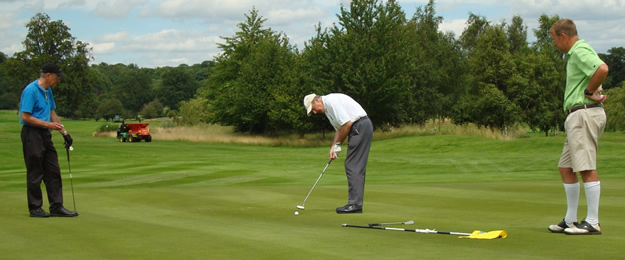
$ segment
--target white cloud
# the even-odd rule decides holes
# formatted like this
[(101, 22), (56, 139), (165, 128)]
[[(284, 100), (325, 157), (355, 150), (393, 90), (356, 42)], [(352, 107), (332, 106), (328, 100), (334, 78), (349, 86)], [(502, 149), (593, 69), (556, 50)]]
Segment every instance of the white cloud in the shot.
[(95, 9), (91, 14), (98, 17), (109, 18), (126, 18), (132, 9), (143, 5), (147, 2), (144, 0), (115, 0), (114, 2), (106, 1), (101, 1), (97, 3)]
[(314, 21), (317, 19), (330, 15), (332, 15), (320, 8), (316, 8), (304, 8), (288, 9), (284, 8), (269, 10), (266, 16), (268, 24), (273, 25), (287, 25), (295, 23), (299, 24), (303, 22), (300, 21)]
[(145, 51), (149, 50), (154, 51), (192, 52), (195, 52), (201, 50), (207, 50), (214, 46), (216, 41), (217, 37), (203, 37), (200, 32), (194, 31), (183, 31), (170, 29), (166, 29), (156, 33), (143, 35), (133, 38), (123, 42), (122, 50), (129, 51)]
[[(21, 42), (26, 34), (25, 25), (36, 12), (47, 13), (53, 21), (61, 20), (72, 29), (71, 33), (78, 40), (90, 43), (97, 62), (113, 62), (132, 63), (142, 66), (176, 66), (181, 63), (191, 64), (213, 59), (220, 51), (217, 46), (221, 36), (229, 37), (239, 30), (236, 25), (245, 21), (245, 17), (253, 7), (267, 20), (264, 25), (276, 31), (285, 33), (292, 43), (303, 49), (305, 42), (315, 35), (315, 26), (320, 23), (322, 30), (330, 27), (339, 20), (336, 16), (342, 4), (349, 9), (350, 0), (127, 0), (0, 0), (0, 50), (9, 55), (22, 50)], [(533, 38), (532, 29), (537, 27), (539, 15), (545, 14), (571, 18), (576, 22), (580, 36), (587, 41), (600, 52), (606, 52), (608, 48), (625, 46), (625, 19), (625, 1), (616, 0), (436, 0), (437, 15), (444, 15), (440, 30), (445, 32), (452, 31), (458, 37), (464, 29), (469, 12), (484, 16), (490, 21), (498, 23), (504, 19), (509, 23), (514, 15), (520, 15), (528, 27), (528, 37)], [(398, 0), (407, 17), (411, 18), (417, 7), (426, 5), (428, 0)]]
[(514, 1), (509, 1), (510, 9), (517, 11), (523, 17), (539, 17), (541, 14), (546, 13), (551, 16), (556, 14), (563, 18), (566, 17), (574, 20), (587, 19), (605, 20), (606, 19), (623, 19), (623, 12), (625, 8), (625, 5), (622, 0), (577, 0), (573, 1), (565, 0), (554, 0), (550, 1), (536, 0), (516, 0)]
[(78, 7), (85, 6), (87, 2), (84, 0), (69, 0), (59, 4), (57, 8), (73, 8)]
[(115, 48), (116, 44), (115, 42), (105, 42), (101, 43), (90, 43), (90, 45), (93, 49), (93, 55), (96, 56), (103, 54), (108, 54), (112, 52)]
[(108, 56), (115, 57), (132, 55), (132, 59), (124, 60), (117, 60), (116, 62), (137, 64), (140, 66), (176, 66), (182, 63), (191, 64), (200, 63), (207, 60), (212, 60), (218, 53), (217, 43), (222, 40), (216, 36), (208, 36), (204, 33), (197, 31), (185, 30), (165, 29), (158, 32), (140, 35), (130, 35), (126, 32), (100, 36), (94, 44), (94, 57), (96, 57), (96, 63), (103, 62), (107, 62), (99, 58)]
[(242, 16), (246, 9), (251, 9), (255, 2), (251, 0), (232, 0), (228, 1), (218, 0), (165, 0), (167, 1), (162, 1), (155, 7), (148, 8), (140, 12), (140, 17), (156, 17), (167, 18), (176, 20), (193, 19), (198, 19), (213, 21), (226, 20), (231, 19), (234, 17)]
[(17, 15), (13, 13), (0, 13), (0, 31), (8, 30), (12, 28), (17, 26), (16, 21), (17, 19)]
[(129, 35), (129, 33), (127, 32), (116, 32), (118, 33), (106, 34), (96, 37), (93, 39), (97, 42), (109, 42), (124, 41), (128, 39)]
[(458, 20), (445, 21), (445, 20), (440, 24), (439, 29), (440, 31), (445, 32), (449, 32), (449, 31), (453, 32), (456, 38), (457, 38), (461, 35), (465, 28), (467, 19), (456, 19)]

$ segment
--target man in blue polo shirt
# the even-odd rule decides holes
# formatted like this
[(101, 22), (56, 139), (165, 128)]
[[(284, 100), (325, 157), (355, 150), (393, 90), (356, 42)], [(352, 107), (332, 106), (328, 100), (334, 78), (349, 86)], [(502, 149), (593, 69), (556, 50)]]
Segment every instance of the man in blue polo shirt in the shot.
[[(550, 34), (554, 44), (559, 50), (567, 55), (566, 78), (566, 84), (563, 109), (568, 113), (565, 123), (567, 136), (558, 165), (560, 174), (563, 182), (567, 201), (567, 211), (564, 219), (558, 225), (551, 225), (547, 228), (552, 232), (574, 235), (582, 235), (601, 234), (598, 212), (599, 211), (600, 183), (597, 171), (596, 159), (599, 139), (606, 125), (606, 116), (602, 103), (606, 100), (606, 96), (599, 94), (604, 90), (600, 87), (608, 73), (608, 66), (600, 59), (595, 51), (585, 41), (578, 38), (576, 26), (570, 19), (561, 19), (551, 27)], [(577, 224), (577, 213), (580, 187), (576, 172), (579, 172), (582, 179), (587, 200), (587, 214), (585, 220)]]
[[(47, 63), (42, 66), (39, 78), (28, 85), (23, 90), (20, 102), (20, 122), (23, 126), (21, 133), (23, 148), (23, 153), (27, 171), (27, 196), (29, 212), (31, 217), (74, 217), (80, 215), (76, 212), (67, 210), (63, 205), (62, 181), (57, 152), (53, 144), (51, 130), (58, 130), (64, 137), (66, 148), (71, 147), (73, 140), (65, 129), (55, 111), (56, 107), (51, 88), (57, 84), (64, 76), (59, 66), (53, 63)], [(41, 185), (42, 180), (45, 184), (48, 197), (50, 214), (42, 210), (43, 200)]]

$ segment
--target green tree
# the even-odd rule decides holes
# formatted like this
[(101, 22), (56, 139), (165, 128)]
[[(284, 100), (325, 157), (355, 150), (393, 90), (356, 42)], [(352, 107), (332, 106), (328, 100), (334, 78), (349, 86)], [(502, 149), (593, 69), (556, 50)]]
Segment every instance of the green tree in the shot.
[(303, 80), (294, 86), (299, 93), (294, 94), (300, 98), (300, 108), (294, 110), (302, 114), (298, 123), (296, 123), (295, 128), (302, 137), (307, 132), (317, 132), (334, 129), (324, 116), (315, 116), (307, 117), (301, 101), (305, 95), (312, 93), (320, 95), (328, 93), (337, 92), (333, 88), (335, 78), (331, 76), (335, 74), (332, 64), (336, 61), (328, 49), (335, 44), (335, 39), (329, 33), (327, 29), (322, 30), (319, 24), (315, 27), (316, 31), (316, 35), (305, 43), (305, 48), (298, 62), (298, 72), (301, 73)]
[(117, 80), (113, 84), (111, 90), (113, 98), (120, 100), (124, 108), (126, 109), (130, 116), (136, 116), (140, 110), (147, 103), (154, 99), (152, 88), (152, 78), (148, 71), (139, 68), (135, 65), (131, 65), (126, 69), (122, 70)]
[(163, 112), (163, 105), (157, 98), (144, 106), (140, 113), (142, 117), (147, 119), (156, 118), (161, 116)]
[(564, 131), (564, 122), (566, 115), (563, 110), (564, 91), (566, 75), (565, 66), (565, 61), (561, 52), (554, 46), (549, 32), (552, 25), (561, 18), (557, 15), (550, 17), (546, 15), (542, 15), (538, 20), (539, 24), (538, 28), (533, 30), (536, 40), (532, 46), (537, 60), (534, 64), (537, 68), (533, 70), (537, 73), (525, 76), (531, 79), (531, 75), (534, 75), (534, 79), (538, 79), (537, 83), (542, 87), (542, 92), (540, 101), (543, 112), (540, 117), (538, 128), (547, 135), (550, 131), (555, 135), (560, 131)]
[(523, 23), (523, 19), (519, 16), (513, 16), (511, 24), (506, 26), (506, 32), (508, 40), (510, 47), (510, 52), (513, 54), (522, 55), (528, 51), (527, 32), (527, 26)]
[(463, 111), (468, 111), (472, 121), (480, 125), (504, 130), (520, 121), (521, 113), (521, 108), (510, 99), (513, 98), (511, 86), (511, 81), (517, 72), (515, 63), (510, 52), (510, 46), (502, 25), (496, 25), (487, 27), (483, 35), (477, 39), (477, 43), (470, 53), (468, 62), (469, 66), (470, 82), (469, 93), (467, 97), (474, 104)]
[(97, 108), (96, 111), (94, 118), (95, 116), (96, 121), (99, 119), (103, 118), (107, 121), (114, 118), (116, 114), (117, 115), (122, 115), (124, 114), (122, 102), (116, 99), (106, 99), (108, 100), (103, 100)]
[[(102, 66), (95, 65), (91, 65), (91, 70), (94, 76), (94, 81), (93, 83), (94, 87), (94, 91), (99, 98), (105, 97), (111, 91), (112, 85), (111, 75), (107, 75), (104, 71), (105, 71)], [(100, 63), (103, 64), (105, 63)]]
[(210, 80), (210, 91), (202, 91), (211, 102), (211, 110), (214, 121), (221, 124), (234, 126), (235, 131), (257, 133), (274, 133), (282, 129), (293, 129), (292, 123), (295, 113), (293, 109), (300, 97), (292, 93), (297, 54), (284, 35), (274, 33), (270, 28), (263, 28), (264, 20), (254, 8), (246, 17), (246, 21), (237, 26), (242, 30), (236, 33), (234, 37), (224, 37), (225, 43), (218, 46), (224, 51), (217, 59), (218, 62), (214, 68), (214, 72)]
[(199, 87), (199, 83), (198, 82), (191, 73), (191, 70), (187, 67), (180, 67), (182, 66), (174, 68), (164, 68), (161, 74), (161, 78), (160, 83), (156, 89), (156, 96), (160, 101), (161, 99), (164, 106), (168, 106), (172, 109), (178, 109), (180, 101), (188, 100), (193, 97)]
[[(93, 76), (90, 72), (88, 63), (92, 58), (90, 54), (91, 50), (88, 44), (77, 40), (69, 33), (70, 29), (61, 21), (51, 21), (49, 15), (38, 13), (27, 24), (28, 34), (23, 42), (24, 50), (15, 54), (17, 69), (22, 69), (20, 72), (12, 71), (18, 82), (26, 83), (31, 81), (39, 76), (39, 69), (44, 63), (53, 62), (59, 65), (67, 76), (54, 90), (58, 115), (76, 117), (76, 111), (89, 111), (94, 97), (92, 82)], [(26, 86), (22, 83), (21, 87)]]
[(557, 126), (557, 115), (562, 114), (562, 104), (558, 101), (558, 97), (554, 96), (549, 90), (556, 90), (560, 85), (559, 73), (555, 64), (548, 56), (532, 52), (522, 55), (514, 56), (518, 72), (513, 76), (509, 82), (510, 86), (510, 95), (513, 102), (518, 105), (521, 109), (522, 122), (526, 123), (532, 130), (539, 130), (545, 132), (546, 135)]
[(187, 125), (196, 125), (202, 123), (206, 123), (210, 122), (210, 105), (208, 99), (201, 97), (197, 97), (187, 101), (182, 101), (180, 105), (180, 120), (182, 124)]
[(550, 54), (557, 58), (561, 59), (562, 55), (554, 45), (550, 35), (550, 29), (553, 24), (561, 18), (557, 15), (550, 17), (543, 13), (538, 20), (539, 24), (538, 28), (534, 29), (533, 30), (536, 40), (533, 45), (533, 48), (539, 52), (542, 53)]
[(609, 72), (608, 77), (604, 83), (603, 86), (604, 89), (608, 89), (622, 85), (625, 80), (625, 47), (616, 47), (608, 49), (608, 54), (599, 54), (600, 58), (607, 64), (609, 68)]
[[(409, 120), (410, 116), (408, 110), (411, 94), (411, 74), (416, 70), (413, 62), (414, 56), (407, 47), (410, 43), (407, 32), (405, 15), (396, 1), (357, 0), (351, 1), (349, 9), (342, 5), (338, 15), (339, 23), (329, 30), (322, 33), (318, 30), (318, 37), (310, 41), (306, 51), (316, 52), (306, 58), (309, 63), (303, 66), (313, 70), (305, 78), (318, 77), (323, 79), (316, 82), (330, 85), (322, 86), (311, 86), (313, 91), (321, 95), (333, 92), (345, 93), (360, 103), (367, 112), (376, 127), (394, 125), (398, 125)], [(316, 56), (321, 59), (315, 60)]]
[(452, 33), (445, 34), (439, 31), (439, 27), (443, 20), (441, 16), (436, 16), (434, 1), (430, 0), (426, 6), (418, 8), (413, 18), (407, 25), (409, 32), (410, 45), (414, 58), (412, 62), (414, 66), (412, 73), (413, 77), (411, 85), (415, 87), (412, 93), (411, 118), (410, 122), (423, 123), (427, 120), (438, 117), (442, 118), (451, 117), (452, 107), (456, 105), (466, 90), (466, 82), (465, 71), (466, 63), (458, 43)]
[(605, 107), (606, 115), (608, 119), (606, 125), (606, 131), (625, 131), (625, 86), (618, 87), (609, 89), (604, 92), (608, 97), (604, 103)]
[(466, 22), (467, 26), (463, 32), (460, 36), (460, 41), (461, 45), (465, 51), (465, 52), (469, 52), (477, 46), (478, 41), (481, 36), (485, 34), (486, 30), (490, 27), (490, 23), (485, 17), (481, 16), (471, 13), (469, 13), (469, 17)]
[(17, 95), (12, 89), (10, 81), (4, 66), (3, 67), (4, 62), (8, 59), (4, 53), (0, 51), (0, 109), (14, 109), (18, 107), (19, 98)]

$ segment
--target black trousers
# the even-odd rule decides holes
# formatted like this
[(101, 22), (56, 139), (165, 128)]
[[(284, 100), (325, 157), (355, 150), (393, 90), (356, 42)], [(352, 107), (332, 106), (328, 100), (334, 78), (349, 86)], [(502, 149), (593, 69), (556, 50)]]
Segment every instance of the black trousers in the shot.
[(28, 126), (23, 126), (21, 133), (24, 159), (27, 171), (27, 192), (28, 206), (29, 210), (41, 208), (43, 204), (43, 198), (41, 186), (42, 181), (45, 183), (50, 210), (54, 210), (63, 205), (62, 181), (58, 159), (58, 155), (52, 141), (52, 135), (48, 129), (37, 128)]

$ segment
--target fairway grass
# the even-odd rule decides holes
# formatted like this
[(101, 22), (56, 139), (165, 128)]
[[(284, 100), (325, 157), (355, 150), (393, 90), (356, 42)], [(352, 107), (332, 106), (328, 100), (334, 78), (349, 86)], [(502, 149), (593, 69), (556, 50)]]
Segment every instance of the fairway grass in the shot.
[[(625, 207), (623, 203), (625, 134), (606, 133), (600, 142), (599, 171), (602, 183), (600, 217), (603, 234), (599, 236), (571, 236), (549, 233), (547, 225), (559, 223), (565, 212), (564, 191), (556, 168), (564, 137), (544, 137), (540, 134), (529, 134), (528, 138), (504, 141), (479, 137), (446, 135), (412, 136), (374, 141), (368, 167), (364, 214), (337, 215), (333, 208), (346, 204), (347, 188), (342, 158), (331, 164), (298, 216), (294, 216), (295, 206), (300, 205), (327, 162), (327, 147), (278, 147), (155, 140), (151, 143), (120, 143), (113, 138), (93, 137), (92, 133), (99, 124), (93, 121), (63, 121), (75, 140), (74, 150), (70, 155), (77, 209), (81, 216), (74, 218), (29, 219), (26, 205), (25, 170), (15, 112), (0, 111), (0, 197), (3, 201), (0, 210), (0, 259), (348, 259), (620, 259), (625, 241)], [(506, 239), (488, 240), (460, 239), (456, 236), (340, 227), (344, 223), (360, 225), (383, 222), (397, 222), (414, 220), (415, 224), (396, 227), (461, 232), (504, 230), (509, 234)], [(55, 133), (54, 138), (64, 179), (65, 207), (73, 209), (67, 166), (67, 158), (60, 135)], [(579, 218), (586, 216), (586, 200), (581, 189)]]

